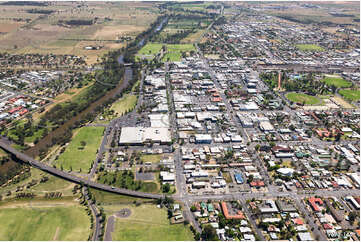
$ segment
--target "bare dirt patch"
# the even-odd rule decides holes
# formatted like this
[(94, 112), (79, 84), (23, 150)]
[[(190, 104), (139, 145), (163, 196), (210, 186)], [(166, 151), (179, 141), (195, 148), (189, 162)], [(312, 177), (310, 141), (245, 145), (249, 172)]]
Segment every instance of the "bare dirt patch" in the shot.
[(57, 227), (56, 230), (55, 235), (54, 233), (53, 241), (57, 241), (59, 239), (57, 239), (59, 234), (60, 228), (61, 227)]
[(340, 97), (334, 96), (336, 97), (332, 97), (331, 100), (332, 100), (336, 103), (340, 105), (344, 108), (348, 108), (350, 109), (354, 108), (354, 106), (350, 104)]
[(4, 22), (0, 22), (0, 32), (2, 33), (6, 33), (11, 32), (15, 30), (20, 27), (20, 26), (24, 24), (23, 22), (7, 22), (9, 23)]

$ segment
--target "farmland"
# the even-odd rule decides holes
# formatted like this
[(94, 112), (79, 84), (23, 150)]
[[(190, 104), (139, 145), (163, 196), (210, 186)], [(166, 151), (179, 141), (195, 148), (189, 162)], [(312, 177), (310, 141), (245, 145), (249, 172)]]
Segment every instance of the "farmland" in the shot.
[[(35, 8), (32, 6), (14, 6), (10, 5), (2, 6), (2, 19), (0, 23), (1, 30), (4, 34), (0, 36), (0, 51), (5, 51), (20, 54), (24, 53), (55, 54), (72, 54), (86, 57), (87, 64), (93, 64), (97, 62), (101, 56), (110, 50), (120, 48), (125, 45), (125, 41), (117, 41), (124, 37), (134, 38), (138, 34), (146, 29), (157, 16), (157, 10), (156, 5), (147, 3), (136, 2), (118, 3), (93, 3), (89, 2), (80, 4), (69, 2), (64, 3), (53, 3), (42, 7), (41, 10), (47, 10), (50, 12), (45, 14), (35, 13), (29, 13), (29, 10)], [(74, 25), (68, 26), (60, 23), (70, 20), (78, 20), (91, 21), (90, 25)], [(97, 46), (101, 48), (94, 50), (85, 50), (85, 46)], [(21, 21), (14, 21), (13, 19), (19, 17), (19, 11), (21, 14)]]
[(105, 127), (83, 127), (78, 130), (73, 138), (71, 142), (66, 148), (63, 154), (60, 155), (56, 163), (56, 167), (62, 167), (67, 170), (73, 169), (71, 170), (77, 171), (82, 170), (82, 172), (87, 172), (90, 167), (93, 160), (95, 159), (97, 150), (100, 144), (104, 128)]
[(0, 221), (1, 225), (0, 236), (0, 240), (86, 240), (90, 233), (90, 220), (83, 207), (80, 206), (75, 203), (70, 203), (65, 205), (50, 204), (39, 205), (39, 201), (36, 207), (25, 205), (18, 207), (14, 204), (10, 206), (0, 206)]

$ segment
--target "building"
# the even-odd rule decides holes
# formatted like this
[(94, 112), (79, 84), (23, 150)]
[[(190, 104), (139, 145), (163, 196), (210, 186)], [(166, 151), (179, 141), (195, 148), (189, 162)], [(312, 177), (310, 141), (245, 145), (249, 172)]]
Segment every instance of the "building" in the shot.
[(212, 138), (211, 135), (207, 134), (195, 134), (195, 142), (198, 143), (210, 144), (212, 142)]
[(263, 131), (274, 131), (274, 127), (273, 126), (270, 122), (266, 121), (261, 121), (259, 125), (259, 128)]
[(164, 144), (170, 144), (171, 142), (171, 134), (169, 129), (167, 128), (160, 128), (146, 127), (148, 128), (140, 127), (125, 127), (121, 128), (121, 134), (119, 140), (119, 145), (141, 145), (145, 143), (150, 142)]

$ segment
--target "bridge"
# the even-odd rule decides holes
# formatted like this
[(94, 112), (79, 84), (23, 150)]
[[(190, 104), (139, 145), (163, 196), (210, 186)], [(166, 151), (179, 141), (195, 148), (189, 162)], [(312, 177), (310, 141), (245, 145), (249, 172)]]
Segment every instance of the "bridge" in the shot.
[(23, 153), (18, 151), (9, 145), (7, 141), (2, 138), (0, 141), (0, 147), (18, 159), (36, 168), (44, 171), (48, 173), (62, 178), (75, 183), (82, 184), (89, 187), (109, 192), (135, 197), (155, 199), (164, 198), (164, 195), (160, 194), (156, 194), (134, 191), (126, 189), (112, 187), (107, 185), (98, 183), (85, 179), (75, 176), (47, 165), (34, 159)]

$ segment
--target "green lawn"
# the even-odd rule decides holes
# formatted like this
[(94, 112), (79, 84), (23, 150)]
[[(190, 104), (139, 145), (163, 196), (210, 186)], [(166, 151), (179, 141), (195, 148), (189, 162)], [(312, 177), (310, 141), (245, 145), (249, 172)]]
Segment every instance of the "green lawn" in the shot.
[(99, 202), (103, 204), (130, 204), (134, 202), (134, 201), (141, 202), (149, 202), (154, 200), (133, 197), (122, 195), (117, 194), (108, 192), (102, 191), (95, 189), (90, 188), (91, 193), (95, 196), (97, 202)]
[(123, 208), (131, 208), (131, 215), (127, 218), (117, 218), (112, 236), (113, 242), (114, 240), (127, 241), (125, 240), (133, 241), (137, 240), (138, 241), (183, 241), (181, 240), (190, 241), (194, 240), (193, 235), (188, 227), (183, 225), (184, 224), (171, 225), (167, 217), (167, 210), (158, 208), (154, 205), (143, 204), (139, 206), (131, 205), (124, 205), (115, 207), (105, 208), (105, 211), (112, 212), (118, 211)]
[(193, 44), (168, 44), (167, 47), (167, 52), (163, 57), (162, 61), (167, 61), (174, 62), (181, 61), (182, 56), (182, 52), (186, 52), (195, 51), (195, 46), (194, 48)]
[(141, 48), (137, 54), (138, 56), (136, 57), (140, 58), (138, 57), (142, 55), (151, 55), (149, 56), (153, 57), (160, 52), (161, 49), (164, 44), (160, 43), (148, 43), (143, 47)]
[(136, 104), (137, 100), (137, 96), (136, 95), (132, 95), (126, 94), (126, 95), (113, 104), (111, 108), (112, 109), (120, 115), (124, 114), (125, 112), (130, 110), (134, 108)]
[(322, 47), (314, 44), (300, 44), (296, 45), (297, 48), (302, 51), (324, 51), (326, 50)]
[(342, 89), (344, 90), (340, 90), (339, 93), (345, 98), (352, 101), (359, 101), (360, 99), (360, 89), (353, 90), (351, 89)]
[(320, 102), (320, 100), (318, 98), (301, 93), (287, 93), (285, 97), (291, 101), (299, 103), (303, 104), (301, 103), (305, 102), (303, 103), (307, 105), (312, 105), (319, 104)]
[(158, 154), (151, 154), (149, 155), (143, 155), (140, 157), (141, 161), (145, 162), (149, 162), (156, 163), (158, 162), (162, 159), (162, 155)]
[(9, 208), (0, 208), (0, 240), (62, 240), (87, 240), (90, 233), (90, 219), (82, 206), (61, 206), (57, 207)]
[[(92, 161), (96, 158), (96, 152), (100, 145), (103, 135), (104, 127), (83, 127), (78, 130), (78, 132), (73, 138), (69, 145), (66, 148), (65, 152), (61, 154), (56, 162), (56, 166), (59, 167), (63, 166), (66, 171), (71, 169), (78, 172), (81, 167), (82, 172), (88, 172), (88, 170), (91, 166)], [(82, 141), (86, 142), (86, 144), (83, 148), (81, 144)]]
[[(29, 189), (25, 190), (34, 193), (42, 197), (45, 192), (51, 192), (58, 191), (63, 193), (63, 196), (72, 196), (72, 188), (74, 184), (70, 182), (44, 172), (40, 170), (35, 168), (31, 168), (30, 173), (31, 171), (31, 176), (27, 178), (16, 183), (10, 184), (4, 187), (0, 187), (0, 194), (6, 194), (7, 191), (12, 191), (14, 195), (15, 190), (19, 186), (25, 186), (33, 180), (38, 181), (37, 185), (33, 186)], [(38, 182), (45, 176), (48, 177), (48, 181), (41, 183)], [(5, 196), (2, 197), (5, 198)]]
[(343, 79), (343, 78), (336, 76), (325, 76), (321, 81), (326, 83), (326, 84), (330, 86), (333, 85), (337, 87), (338, 88), (351, 87), (352, 85), (352, 83)]

